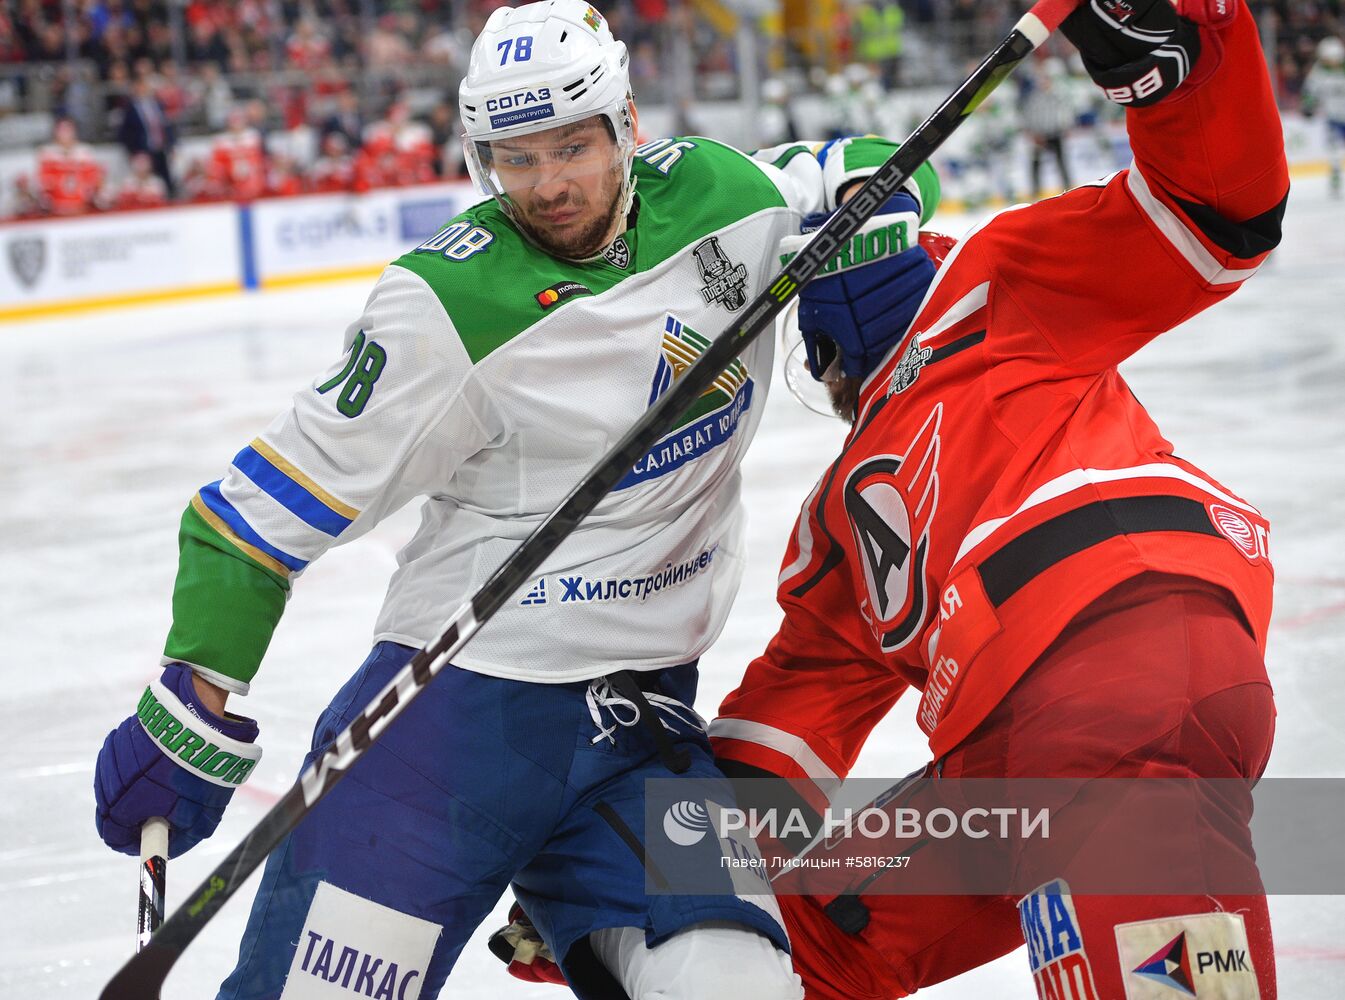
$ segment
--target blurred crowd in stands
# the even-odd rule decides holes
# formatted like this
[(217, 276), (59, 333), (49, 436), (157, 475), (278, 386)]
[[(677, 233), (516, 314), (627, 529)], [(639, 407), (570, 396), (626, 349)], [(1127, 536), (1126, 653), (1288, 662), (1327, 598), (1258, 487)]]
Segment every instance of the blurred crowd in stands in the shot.
[[(430, 182), (458, 175), (457, 167), (445, 165), (444, 151), (455, 147), (457, 139), (434, 131), (433, 120), (444, 121), (446, 105), (438, 106), (430, 124), (411, 119), (404, 103), (394, 103), (381, 120), (365, 126), (344, 91), (337, 111), (321, 125), (316, 156), (298, 157), (282, 144), (266, 144), (265, 105), (255, 100), (227, 112), (225, 130), (211, 137), (199, 156), (188, 160), (177, 178), (170, 166), (172, 127), (167, 121), (156, 125), (128, 111), (119, 131), (127, 153), (127, 170), (113, 179), (90, 145), (80, 141), (75, 122), (69, 118), (56, 119), (53, 141), (36, 150), (36, 173), (18, 177), (13, 215), (20, 218), (154, 207), (170, 202), (249, 201), (260, 197), (348, 191), (352, 192)], [(306, 142), (314, 131), (304, 127)]]
[[(23, 172), (2, 169), (4, 214), (20, 217), (142, 207), (173, 201), (239, 200), (307, 192), (356, 191), (463, 176), (454, 98), (472, 39), (501, 0), (0, 0), (0, 150), (28, 149)], [(737, 97), (744, 52), (755, 52), (763, 78), (786, 72), (823, 94), (845, 64), (860, 65), (881, 92), (934, 79), (929, 66), (945, 65), (956, 74), (1005, 32), (1027, 0), (828, 0), (791, 25), (785, 3), (755, 23), (756, 32), (776, 45), (744, 50), (740, 33), (725, 21), (723, 0), (602, 0), (598, 6), (630, 48), (633, 86), (640, 101), (673, 105), (678, 127), (689, 126), (694, 101)], [(1251, 0), (1262, 27), (1282, 106), (1296, 108), (1321, 38), (1342, 33), (1342, 0)], [(816, 17), (825, 8), (830, 42), (819, 48)]]
[(1340, 0), (1255, 0), (1250, 4), (1259, 17), (1264, 41), (1273, 48), (1272, 68), (1277, 97), (1282, 108), (1297, 110), (1302, 106), (1304, 84), (1317, 58), (1321, 41), (1327, 37), (1345, 37), (1345, 4)]

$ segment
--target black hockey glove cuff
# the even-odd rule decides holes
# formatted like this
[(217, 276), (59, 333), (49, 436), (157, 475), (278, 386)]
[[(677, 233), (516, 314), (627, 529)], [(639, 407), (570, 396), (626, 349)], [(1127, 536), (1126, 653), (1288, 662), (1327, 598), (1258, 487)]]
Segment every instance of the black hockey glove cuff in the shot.
[(1061, 30), (1080, 52), (1086, 69), (1110, 101), (1130, 107), (1144, 107), (1157, 103), (1177, 89), (1191, 73), (1201, 54), (1201, 39), (1198, 24), (1179, 15), (1170, 0), (1087, 0), (1063, 21)]

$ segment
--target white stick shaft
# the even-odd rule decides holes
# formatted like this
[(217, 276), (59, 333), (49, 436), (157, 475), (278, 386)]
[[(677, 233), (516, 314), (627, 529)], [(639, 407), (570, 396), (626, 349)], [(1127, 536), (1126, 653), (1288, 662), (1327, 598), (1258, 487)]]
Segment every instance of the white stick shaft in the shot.
[(167, 821), (159, 816), (146, 821), (141, 830), (141, 858), (139, 878), (139, 899), (137, 925), (137, 951), (142, 950), (163, 921), (165, 908), (166, 863), (168, 854), (169, 828)]
[(150, 858), (156, 857), (167, 858), (168, 848), (169, 827), (166, 819), (159, 817), (150, 818), (142, 827), (141, 846), (141, 863)]

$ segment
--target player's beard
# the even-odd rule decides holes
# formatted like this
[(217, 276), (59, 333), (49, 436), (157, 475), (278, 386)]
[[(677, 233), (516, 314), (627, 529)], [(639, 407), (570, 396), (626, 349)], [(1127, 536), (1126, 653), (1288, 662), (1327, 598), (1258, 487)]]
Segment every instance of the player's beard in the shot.
[(857, 410), (862, 382), (860, 378), (843, 375), (836, 378), (826, 380), (825, 384), (832, 407), (837, 416), (851, 424), (857, 419)]
[[(622, 166), (617, 166), (606, 176), (603, 194), (608, 198), (609, 208), (605, 213), (575, 231), (561, 235), (525, 217), (529, 234), (538, 247), (548, 254), (568, 260), (581, 261), (595, 256), (607, 246), (617, 234), (616, 220), (623, 206), (622, 189)], [(529, 205), (531, 211), (552, 210), (573, 204), (571, 196), (567, 190), (565, 197), (552, 203), (540, 204), (535, 201)]]

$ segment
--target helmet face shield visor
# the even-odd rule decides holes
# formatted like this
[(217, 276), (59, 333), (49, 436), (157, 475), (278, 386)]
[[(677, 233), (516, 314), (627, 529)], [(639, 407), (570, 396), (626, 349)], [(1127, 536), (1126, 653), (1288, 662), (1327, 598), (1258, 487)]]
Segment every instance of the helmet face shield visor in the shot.
[(536, 131), (479, 138), (464, 136), (464, 145), (469, 171), (482, 192), (517, 203), (535, 197), (546, 200), (572, 182), (583, 182), (614, 175), (621, 176), (627, 171), (633, 143), (629, 135), (614, 135), (607, 115), (597, 114)]

